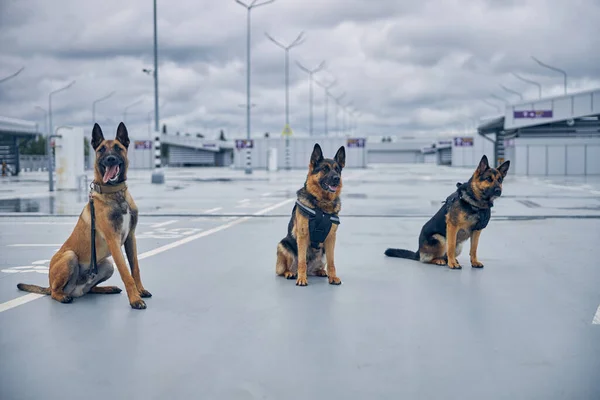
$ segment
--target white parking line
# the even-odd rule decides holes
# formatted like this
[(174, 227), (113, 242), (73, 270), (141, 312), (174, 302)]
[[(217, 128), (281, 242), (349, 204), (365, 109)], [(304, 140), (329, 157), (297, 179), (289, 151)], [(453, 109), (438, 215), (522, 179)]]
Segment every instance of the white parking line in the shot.
[(266, 197), (271, 195), (271, 192), (268, 192), (261, 194), (261, 197)]
[(204, 213), (211, 214), (209, 213), (213, 213), (222, 209), (222, 207), (217, 207), (204, 211)]
[(593, 318), (592, 323), (592, 324), (596, 324), (600, 325), (600, 306), (599, 306), (596, 312), (596, 313)]
[(173, 224), (174, 223), (178, 222), (178, 220), (170, 220), (165, 222), (157, 223), (150, 226), (153, 228), (157, 228), (162, 227)]
[[(141, 260), (161, 253), (198, 239), (218, 232), (229, 228), (251, 219), (249, 216), (235, 219), (230, 222), (179, 240), (159, 247), (149, 251), (139, 254), (137, 259)], [(44, 295), (30, 293), (0, 304), (0, 313), (46, 296)], [(253, 213), (253, 215), (263, 215), (275, 209), (295, 201), (295, 198), (290, 198)]]

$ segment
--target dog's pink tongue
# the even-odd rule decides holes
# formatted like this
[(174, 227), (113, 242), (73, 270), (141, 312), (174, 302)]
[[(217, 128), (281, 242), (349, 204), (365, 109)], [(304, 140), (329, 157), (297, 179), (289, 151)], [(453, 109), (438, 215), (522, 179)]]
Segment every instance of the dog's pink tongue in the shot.
[(117, 172), (118, 165), (113, 166), (107, 167), (105, 173), (103, 177), (103, 182), (106, 183), (111, 179), (114, 178)]

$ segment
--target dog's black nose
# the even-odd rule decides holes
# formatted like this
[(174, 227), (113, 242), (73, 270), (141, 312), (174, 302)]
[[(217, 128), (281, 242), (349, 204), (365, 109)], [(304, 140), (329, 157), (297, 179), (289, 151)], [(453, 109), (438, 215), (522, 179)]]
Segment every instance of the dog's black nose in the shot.
[(118, 161), (116, 157), (112, 155), (111, 155), (107, 157), (106, 156), (105, 162), (108, 164), (113, 165), (117, 164)]
[(494, 191), (494, 195), (496, 196), (500, 196), (501, 194), (501, 189), (499, 188), (495, 188)]
[(338, 185), (340, 181), (340, 177), (338, 176), (334, 176), (332, 180), (332, 181), (334, 185)]

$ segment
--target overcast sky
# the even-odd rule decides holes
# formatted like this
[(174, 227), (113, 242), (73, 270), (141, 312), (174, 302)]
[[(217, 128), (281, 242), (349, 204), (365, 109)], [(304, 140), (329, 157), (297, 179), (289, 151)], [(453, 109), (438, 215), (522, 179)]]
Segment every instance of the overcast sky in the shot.
[[(327, 69), (314, 75), (322, 83), (337, 79), (332, 95), (346, 94), (342, 102), (352, 101), (354, 108), (362, 113), (358, 120), (358, 134), (383, 134), (406, 135), (441, 133), (497, 111), (480, 99), (503, 104), (489, 96), (491, 92), (513, 102), (519, 98), (501, 89), (499, 83), (522, 93), (527, 98), (537, 98), (537, 88), (513, 77), (512, 71), (543, 84), (543, 96), (562, 94), (563, 76), (535, 64), (531, 56), (568, 71), (568, 91), (600, 88), (600, 2), (596, 0), (322, 0), (316, 1), (278, 0), (252, 10), (252, 134), (280, 133), (285, 123), (284, 51), (265, 38), (265, 31), (287, 45), (303, 30), (307, 41), (290, 51), (290, 121), (295, 134), (309, 132), (309, 77), (295, 65), (296, 60), (311, 68), (326, 60)], [(114, 132), (126, 106), (142, 100), (128, 111), (126, 122), (131, 132), (148, 132), (148, 115), (153, 109), (153, 79), (141, 70), (153, 67), (153, 12), (151, 0), (0, 0), (0, 79), (25, 66), (25, 70), (15, 78), (0, 85), (0, 115), (43, 122), (43, 113), (33, 107), (48, 108), (48, 93), (76, 79), (74, 87), (53, 97), (53, 125), (76, 125), (92, 130), (92, 102), (114, 90), (112, 98), (97, 104), (96, 118), (106, 132)], [(245, 135), (246, 69), (246, 10), (233, 0), (158, 0), (159, 90), (162, 123), (166, 123), (170, 131), (216, 134), (221, 127), (230, 138)], [(324, 90), (314, 86), (314, 127), (316, 134), (324, 131)], [(329, 128), (335, 129), (334, 105), (330, 100)]]

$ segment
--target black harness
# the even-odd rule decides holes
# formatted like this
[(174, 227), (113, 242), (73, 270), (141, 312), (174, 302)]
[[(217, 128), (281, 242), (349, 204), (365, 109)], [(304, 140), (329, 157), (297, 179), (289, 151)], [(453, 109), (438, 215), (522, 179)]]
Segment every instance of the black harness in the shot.
[(309, 235), (311, 243), (311, 247), (318, 249), (320, 244), (324, 242), (330, 232), (332, 224), (340, 225), (340, 220), (337, 214), (332, 214), (324, 213), (321, 209), (317, 208), (313, 209), (296, 200), (296, 204), (303, 215), (309, 219)]
[(96, 236), (95, 221), (95, 210), (93, 196), (94, 191), (100, 194), (106, 194), (115, 193), (122, 190), (126, 189), (126, 185), (124, 181), (120, 184), (112, 186), (108, 186), (102, 185), (92, 182), (90, 185), (89, 202), (91, 222), (91, 259), (90, 274), (92, 279), (97, 275), (98, 271), (97, 266), (96, 243), (95, 236)]

